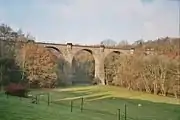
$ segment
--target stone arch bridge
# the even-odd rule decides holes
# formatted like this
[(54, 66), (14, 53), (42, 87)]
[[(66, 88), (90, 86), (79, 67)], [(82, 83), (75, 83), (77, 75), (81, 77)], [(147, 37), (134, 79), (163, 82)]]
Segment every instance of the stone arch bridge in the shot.
[[(88, 51), (86, 52), (92, 53), (90, 54), (94, 57), (95, 63), (95, 79), (96, 77), (99, 81), (100, 79), (101, 84), (105, 85), (105, 80), (104, 63), (105, 59), (110, 53), (115, 52), (121, 54), (119, 55), (124, 55), (133, 54), (134, 50), (132, 49), (122, 49), (115, 47), (106, 47), (102, 45), (96, 46), (92, 46), (78, 45), (74, 45), (71, 43), (63, 44), (45, 43), (39, 42), (37, 42), (35, 43), (46, 48), (51, 49), (56, 51), (57, 54), (57, 51), (59, 55), (63, 56), (64, 59), (68, 62), (70, 66), (72, 66), (72, 62), (73, 58), (76, 54), (77, 53), (83, 50)], [(68, 82), (72, 83), (71, 79), (72, 71), (71, 69), (69, 72), (69, 77)]]

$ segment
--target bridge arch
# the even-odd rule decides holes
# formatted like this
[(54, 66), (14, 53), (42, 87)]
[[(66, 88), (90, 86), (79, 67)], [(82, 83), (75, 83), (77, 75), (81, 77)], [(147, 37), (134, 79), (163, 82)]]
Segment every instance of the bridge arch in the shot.
[(72, 72), (73, 76), (72, 81), (73, 84), (93, 84), (93, 82), (95, 74), (95, 58), (92, 50), (88, 49), (81, 49), (77, 51), (73, 54), (72, 63)]
[(124, 54), (122, 52), (115, 50), (108, 52), (104, 57), (105, 60), (109, 55), (114, 54), (119, 55)]
[(105, 56), (104, 61), (104, 76), (105, 84), (112, 84), (113, 80), (113, 76), (116, 74), (115, 71), (112, 70), (116, 69), (117, 66), (119, 66), (118, 61), (120, 60), (122, 53), (123, 52), (117, 51), (112, 51), (110, 52)]
[(89, 49), (83, 48), (84, 49), (80, 49), (76, 51), (73, 55), (74, 58), (75, 54), (76, 56), (78, 52), (79, 53), (83, 51), (89, 52), (89, 53), (93, 55), (93, 51)]
[(59, 53), (62, 54), (62, 53), (57, 47), (51, 46), (45, 46), (45, 48), (49, 49), (54, 50)]
[(57, 56), (59, 60), (61, 60), (65, 61), (65, 57), (62, 51), (56, 47), (52, 46), (45, 46), (46, 49), (50, 50), (53, 54)]
[(58, 77), (58, 83), (59, 85), (68, 84), (66, 83), (70, 82), (68, 76), (69, 76), (69, 72), (71, 68), (71, 67), (70, 63), (66, 60), (66, 56), (64, 56), (63, 52), (59, 49), (57, 47), (51, 46), (45, 46), (46, 49), (50, 50), (51, 53), (57, 56), (58, 59), (57, 64), (57, 69), (56, 73)]

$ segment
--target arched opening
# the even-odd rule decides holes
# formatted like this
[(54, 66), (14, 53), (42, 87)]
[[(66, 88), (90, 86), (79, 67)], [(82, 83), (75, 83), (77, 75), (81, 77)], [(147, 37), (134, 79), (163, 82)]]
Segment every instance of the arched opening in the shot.
[(109, 85), (113, 85), (114, 82), (117, 74), (116, 74), (119, 64), (120, 58), (120, 54), (122, 54), (118, 51), (114, 51), (110, 53), (105, 57), (104, 62), (105, 79), (105, 84)]
[(74, 85), (77, 84), (85, 85), (90, 84), (94, 84), (94, 83), (93, 79), (94, 81), (95, 67), (95, 59), (94, 59), (92, 51), (87, 49), (85, 49), (78, 51), (74, 56), (72, 62), (72, 67), (73, 75), (72, 82)]
[(46, 46), (45, 48), (49, 49), (51, 52), (56, 53), (58, 54), (56, 55), (62, 55), (62, 53), (58, 48), (51, 46)]
[(56, 83), (60, 86), (66, 85), (67, 84), (68, 74), (70, 72), (68, 72), (70, 68), (70, 65), (69, 64), (65, 59), (62, 52), (57, 48), (52, 46), (46, 46), (47, 50), (48, 50), (58, 58), (57, 63), (56, 73), (58, 78), (58, 83)]

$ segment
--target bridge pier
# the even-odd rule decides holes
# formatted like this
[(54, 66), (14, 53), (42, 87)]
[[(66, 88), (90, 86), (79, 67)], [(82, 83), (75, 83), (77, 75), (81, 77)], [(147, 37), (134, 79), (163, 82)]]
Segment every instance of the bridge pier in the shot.
[(98, 60), (96, 58), (95, 63), (95, 77), (98, 81), (99, 79), (100, 84), (105, 85), (105, 76), (104, 65), (104, 61), (102, 59)]
[(65, 59), (67, 63), (67, 78), (66, 82), (68, 85), (72, 85), (73, 80), (72, 82), (73, 75), (72, 62), (72, 54), (70, 53), (69, 52), (68, 57), (67, 55)]

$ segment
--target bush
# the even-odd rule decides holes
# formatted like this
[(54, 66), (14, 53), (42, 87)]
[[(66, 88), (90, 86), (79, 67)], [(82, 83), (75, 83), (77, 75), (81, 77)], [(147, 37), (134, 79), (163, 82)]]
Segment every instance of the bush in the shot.
[(10, 83), (9, 85), (5, 87), (5, 94), (14, 96), (23, 97), (27, 97), (28, 90), (26, 86), (22, 84)]
[(96, 78), (93, 78), (92, 84), (94, 85), (101, 84), (101, 82), (99, 78), (95, 77)]

